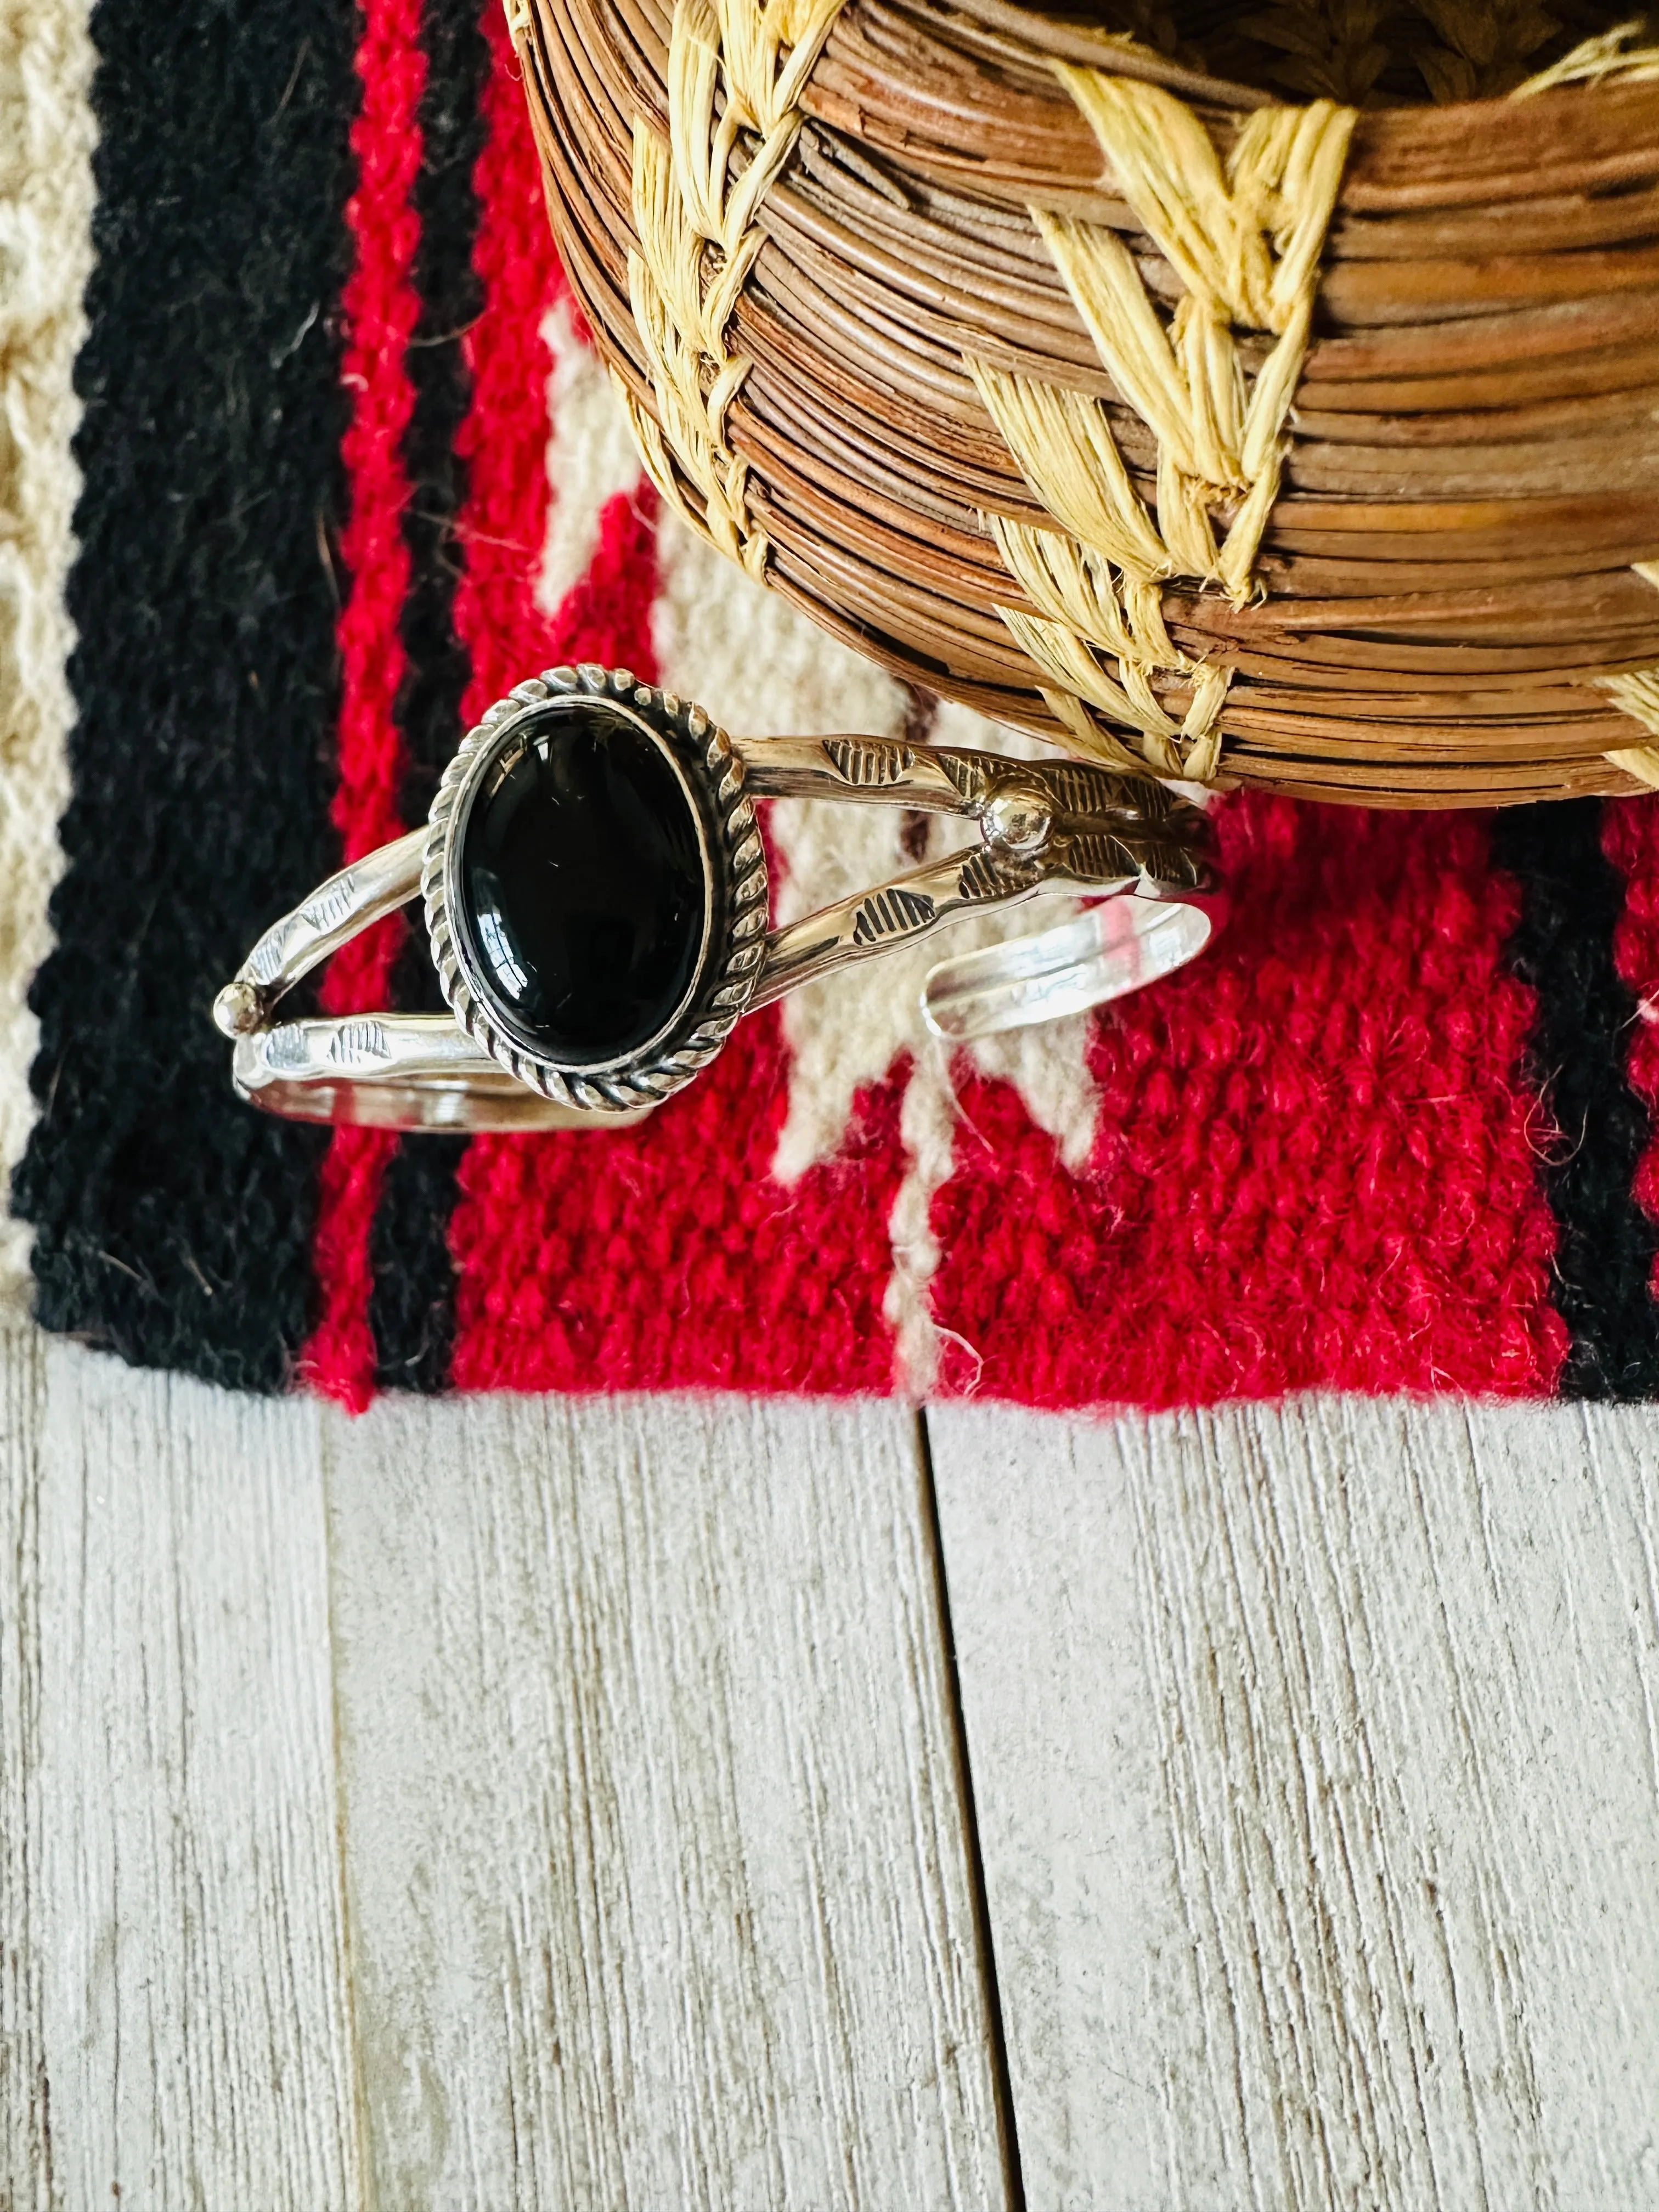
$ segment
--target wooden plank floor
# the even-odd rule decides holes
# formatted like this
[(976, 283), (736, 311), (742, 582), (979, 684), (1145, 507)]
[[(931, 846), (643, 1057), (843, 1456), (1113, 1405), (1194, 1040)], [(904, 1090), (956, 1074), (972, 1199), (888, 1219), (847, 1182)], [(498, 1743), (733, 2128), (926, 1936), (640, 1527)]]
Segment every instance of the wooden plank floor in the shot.
[(670, 1400), (501, 1401), (471, 1407), (407, 1402), (324, 1425), (346, 1881), (367, 2149), (381, 2202), (403, 2206), (995, 2205), (1001, 2203), (987, 1996), (979, 1968), (931, 1551), (921, 1518), (912, 1417), (902, 1410)]
[(1652, 2208), (1659, 2190), (1659, 1420), (1648, 1410), (1307, 1401), (1283, 1410), (1060, 1425), (989, 1409), (931, 1416), (961, 1674), (1027, 2196), (1032, 2205), (1151, 2207)]
[(0, 2203), (27, 2208), (663, 2208), (1366, 2207), (1650, 2207), (1659, 2199), (1659, 1460), (1647, 1413), (1311, 1403), (1273, 1412), (1066, 1423), (1007, 1412), (681, 1400), (383, 1404), (359, 1423), (300, 1400), (271, 1405), (127, 1370), (13, 1324), (0, 1334)]

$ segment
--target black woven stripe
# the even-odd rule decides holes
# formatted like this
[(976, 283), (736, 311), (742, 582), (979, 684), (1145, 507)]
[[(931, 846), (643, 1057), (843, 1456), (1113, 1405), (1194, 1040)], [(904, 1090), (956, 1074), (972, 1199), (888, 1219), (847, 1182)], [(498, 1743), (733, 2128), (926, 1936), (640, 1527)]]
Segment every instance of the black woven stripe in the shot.
[[(409, 759), (403, 811), (411, 827), (424, 819), (438, 781), (461, 735), (461, 702), (471, 672), (469, 656), (454, 628), (453, 605), (461, 562), (455, 525), (466, 492), (465, 470), (454, 448), (471, 393), (461, 339), (482, 307), (482, 291), (471, 264), (479, 214), (471, 178), (484, 139), (481, 104), (489, 54), (478, 22), (479, 0), (427, 0), (422, 33), (429, 69), (420, 113), (424, 153), (414, 193), (422, 230), (414, 273), (422, 307), (408, 363), (416, 400), (403, 451), (413, 493), (404, 526), (412, 559), (411, 585), (401, 626), (410, 667), (397, 707)], [(454, 1139), (421, 1137), (404, 1141), (392, 1160), (373, 1232), (371, 1316), (383, 1385), (437, 1390), (447, 1382), (453, 1332), (453, 1272), (447, 1239), (463, 1145)], [(398, 971), (398, 1004), (435, 1010), (442, 1002), (418, 932)]]
[(1534, 1073), (1562, 1134), (1542, 1173), (1559, 1227), (1557, 1304), (1573, 1340), (1561, 1387), (1571, 1397), (1631, 1399), (1659, 1395), (1659, 1318), (1650, 1290), (1659, 1236), (1633, 1196), (1633, 1178), (1651, 1133), (1649, 1114), (1626, 1079), (1628, 1042), (1638, 1012), (1634, 994), (1615, 972), (1612, 939), (1625, 902), (1623, 879), (1602, 851), (1603, 805), (1596, 800), (1579, 800), (1503, 811), (1496, 820), (1494, 857), (1521, 882), (1523, 915), (1508, 950), (1515, 970), (1538, 994), (1532, 1048)]
[(262, 927), (337, 864), (325, 814), (337, 698), (333, 584), (325, 537), (342, 506), (338, 295), (349, 259), (344, 226), (357, 18), (350, 1), (103, 0), (96, 13), (97, 264), (87, 301), (91, 331), (76, 372), (87, 412), (75, 447), (84, 481), (70, 603), (81, 637), (70, 669), (79, 717), (70, 745), (75, 793), (61, 827), (68, 868), (52, 907), (59, 942), (32, 994), (43, 1033), (34, 1077), (42, 1116), (14, 1186), (17, 1209), (35, 1223), (39, 1317), (143, 1363), (183, 1367), (229, 1384), (276, 1387), (306, 1330), (319, 1133), (270, 1121), (234, 1101), (209, 1005)]
[(411, 585), (401, 628), (410, 667), (397, 706), (410, 763), (404, 817), (413, 825), (425, 818), (436, 784), (459, 740), (462, 696), (471, 674), (470, 659), (453, 627), (453, 605), (461, 565), (455, 524), (465, 496), (466, 471), (454, 448), (471, 393), (461, 342), (483, 306), (482, 288), (471, 264), (480, 211), (471, 179), (485, 138), (481, 102), (489, 68), (489, 49), (478, 23), (482, 0), (426, 0), (422, 33), (429, 66), (420, 114), (424, 154), (413, 194), (422, 228), (414, 273), (421, 305), (408, 365), (416, 398), (403, 453), (413, 494), (404, 526), (412, 558)]

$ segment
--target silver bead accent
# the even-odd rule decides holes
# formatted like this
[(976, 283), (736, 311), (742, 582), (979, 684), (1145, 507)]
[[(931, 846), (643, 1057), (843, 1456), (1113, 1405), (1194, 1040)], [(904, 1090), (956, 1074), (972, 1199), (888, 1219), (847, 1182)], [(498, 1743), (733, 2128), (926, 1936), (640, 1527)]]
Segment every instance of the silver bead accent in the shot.
[(256, 1034), (265, 1025), (266, 1011), (258, 986), (240, 976), (224, 986), (215, 997), (212, 1012), (214, 1022), (222, 1033), (232, 1038)]
[(1039, 852), (1048, 841), (1053, 823), (1053, 811), (1045, 794), (1035, 789), (1012, 785), (999, 789), (985, 804), (981, 817), (981, 835), (987, 846), (999, 851), (1025, 856)]

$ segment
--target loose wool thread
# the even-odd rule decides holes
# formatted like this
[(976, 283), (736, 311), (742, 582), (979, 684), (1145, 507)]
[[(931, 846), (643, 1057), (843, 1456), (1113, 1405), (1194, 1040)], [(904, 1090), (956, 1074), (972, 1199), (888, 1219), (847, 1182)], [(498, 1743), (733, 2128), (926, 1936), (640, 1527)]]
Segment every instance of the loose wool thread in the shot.
[[(1236, 606), (1251, 596), (1259, 547), (1279, 491), (1290, 411), (1308, 346), (1321, 252), (1340, 186), (1355, 112), (1328, 101), (1255, 111), (1242, 125), (1224, 171), (1207, 131), (1191, 109), (1160, 88), (1061, 63), (1056, 73), (1094, 131), (1119, 190), (1186, 289), (1166, 328), (1153, 306), (1129, 250), (1112, 228), (1033, 208), (1031, 215), (1118, 393), (1153, 433), (1158, 450), (1156, 516), (1134, 491), (1101, 401), (968, 359), (969, 372), (1032, 491), (1063, 528), (1060, 533), (990, 518), (1000, 555), (1040, 613), (999, 606), (1005, 624), (1045, 677), (1043, 698), (1083, 750), (1122, 768), (1209, 782), (1218, 775), (1226, 669), (1191, 660), (1171, 643), (1162, 617), (1161, 585), (1178, 576), (1220, 586)], [(1154, 696), (1151, 678), (1161, 672), (1191, 678), (1191, 705), (1178, 726)], [(1268, 331), (1277, 339), (1248, 391), (1236, 335), (1240, 328)], [(1096, 717), (1137, 732), (1138, 756)], [(1219, 509), (1231, 516), (1218, 544), (1212, 516)]]

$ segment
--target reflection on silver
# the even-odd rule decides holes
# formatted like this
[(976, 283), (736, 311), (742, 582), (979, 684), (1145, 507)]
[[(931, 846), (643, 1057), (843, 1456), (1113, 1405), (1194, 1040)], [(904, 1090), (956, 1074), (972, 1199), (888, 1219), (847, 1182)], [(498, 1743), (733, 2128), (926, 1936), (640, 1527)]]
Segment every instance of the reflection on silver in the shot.
[(1216, 913), (1194, 904), (1154, 902), (1131, 893), (1090, 906), (1079, 918), (1048, 932), (951, 959), (929, 970), (922, 991), (922, 1010), (929, 1030), (942, 1038), (957, 1042), (1073, 1015), (1139, 990), (1185, 964), (1204, 949), (1218, 923)]
[[(266, 933), (215, 1002), (215, 1021), (235, 1042), (232, 1076), (240, 1094), (270, 1111), (301, 1119), (415, 1129), (592, 1128), (627, 1125), (680, 1088), (715, 1055), (741, 1015), (799, 986), (980, 915), (1055, 892), (1089, 900), (1082, 913), (1045, 932), (941, 962), (927, 976), (922, 1012), (934, 1034), (956, 1042), (1076, 1013), (1164, 977), (1202, 951), (1225, 918), (1210, 826), (1200, 808), (1169, 788), (1077, 762), (1035, 763), (866, 736), (732, 740), (699, 709), (615, 671), (559, 668), (520, 686), (469, 734), (443, 780), (427, 825), (340, 872)], [(450, 918), (457, 896), (459, 829), (468, 799), (526, 715), (599, 705), (641, 726), (672, 757), (699, 811), (709, 858), (710, 947), (683, 1019), (629, 1063), (599, 1072), (565, 1068), (531, 1050), (498, 1020)], [(753, 801), (772, 796), (811, 796), (953, 814), (977, 823), (979, 844), (776, 930), (766, 930), (766, 872)], [(358, 931), (422, 894), (432, 952), (451, 1012), (441, 1016), (383, 1014), (275, 1024), (283, 995)], [(498, 913), (487, 905), (471, 921), (491, 956), (527, 995), (531, 983)]]
[(521, 1001), (528, 995), (529, 979), (516, 957), (517, 947), (497, 906), (491, 904), (480, 906), (474, 923), (483, 949), (515, 1000)]

